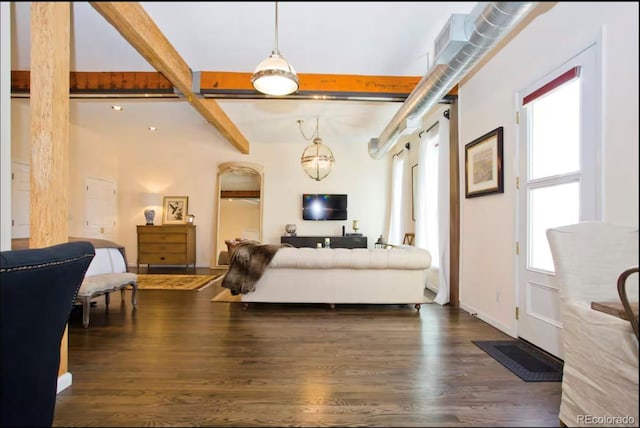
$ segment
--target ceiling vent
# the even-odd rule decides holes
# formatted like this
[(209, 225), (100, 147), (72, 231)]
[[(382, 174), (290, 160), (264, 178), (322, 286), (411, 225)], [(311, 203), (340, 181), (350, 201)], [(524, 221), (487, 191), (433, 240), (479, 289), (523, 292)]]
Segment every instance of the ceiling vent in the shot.
[(434, 44), (434, 60), (435, 64), (446, 64), (461, 50), (468, 41), (468, 39), (465, 34), (465, 25), (467, 14), (453, 14), (449, 19), (437, 37)]

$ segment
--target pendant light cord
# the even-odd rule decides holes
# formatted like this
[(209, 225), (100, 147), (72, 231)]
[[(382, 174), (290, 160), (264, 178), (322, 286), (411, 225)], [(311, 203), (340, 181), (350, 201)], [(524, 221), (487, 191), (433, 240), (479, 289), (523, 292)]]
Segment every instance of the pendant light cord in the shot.
[(276, 0), (275, 5), (275, 46), (274, 53), (279, 55), (278, 42), (278, 3)]

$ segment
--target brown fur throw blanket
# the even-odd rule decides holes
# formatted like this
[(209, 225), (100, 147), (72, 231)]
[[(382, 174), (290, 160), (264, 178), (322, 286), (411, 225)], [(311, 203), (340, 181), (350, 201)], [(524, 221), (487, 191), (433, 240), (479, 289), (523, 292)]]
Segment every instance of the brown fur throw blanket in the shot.
[(255, 283), (260, 279), (268, 265), (279, 249), (290, 245), (261, 244), (255, 241), (241, 241), (231, 248), (229, 267), (220, 286), (230, 289), (231, 295), (246, 294), (255, 291)]

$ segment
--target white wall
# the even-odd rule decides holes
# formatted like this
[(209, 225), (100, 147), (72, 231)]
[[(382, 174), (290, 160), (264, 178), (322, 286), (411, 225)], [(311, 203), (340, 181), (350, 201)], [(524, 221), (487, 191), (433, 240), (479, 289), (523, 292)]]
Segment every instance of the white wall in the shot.
[[(210, 266), (215, 238), (216, 186), (218, 164), (231, 161), (252, 162), (265, 166), (263, 242), (279, 243), (286, 223), (297, 223), (299, 235), (320, 234), (340, 235), (343, 223), (349, 232), (352, 218), (360, 220), (360, 232), (369, 237), (370, 247), (384, 230), (387, 194), (388, 168), (386, 162), (370, 159), (365, 143), (359, 142), (340, 143), (326, 141), (333, 151), (336, 161), (335, 169), (320, 183), (306, 176), (300, 165), (300, 157), (305, 146), (298, 144), (263, 144), (251, 142), (251, 155), (242, 155), (208, 125), (201, 125), (207, 131), (193, 134), (165, 135), (160, 132), (152, 134), (145, 130), (138, 134), (121, 135), (112, 129), (87, 128), (82, 114), (72, 109), (70, 133), (70, 201), (69, 229), (71, 234), (82, 236), (84, 225), (84, 186), (87, 177), (107, 179), (116, 182), (119, 188), (118, 217), (115, 240), (126, 247), (128, 263), (135, 266), (137, 250), (136, 225), (145, 224), (141, 193), (150, 192), (168, 196), (189, 196), (189, 212), (196, 216), (196, 257), (198, 266)], [(301, 208), (302, 193), (347, 193), (349, 197), (349, 219), (345, 221), (317, 222), (302, 221)], [(13, 136), (12, 141), (13, 160), (30, 163), (29, 142), (29, 99), (13, 99), (11, 103)], [(187, 103), (183, 102), (176, 106), (171, 118), (157, 118), (160, 123), (164, 120), (181, 120), (180, 114), (197, 115)], [(156, 224), (162, 224), (161, 211), (156, 218)], [(96, 106), (84, 106), (83, 111), (97, 108)]]
[[(461, 186), (464, 186), (464, 145), (498, 126), (504, 126), (504, 194), (461, 200), (461, 257), (460, 290), (461, 306), (509, 333), (514, 334), (516, 330), (514, 311), (516, 300), (515, 272), (516, 210), (515, 174), (516, 152), (515, 96), (517, 92), (562, 64), (594, 42), (602, 39), (603, 73), (602, 157), (603, 161), (603, 220), (638, 227), (638, 3), (626, 2), (560, 2), (533, 21), (487, 63), (459, 85), (459, 107)], [(496, 291), (501, 295), (500, 304), (495, 301)]]
[[(86, 178), (90, 177), (112, 181), (117, 183), (118, 171), (118, 155), (116, 151), (117, 147), (108, 137), (93, 130), (84, 128), (72, 119), (69, 128), (69, 204), (68, 228), (70, 236), (83, 236), (85, 229), (85, 192)], [(12, 155), (11, 160), (31, 164), (30, 141), (30, 105), (28, 99), (12, 99), (11, 104), (12, 137), (11, 142)], [(114, 240), (119, 240), (117, 228)], [(73, 108), (71, 113), (73, 117)]]
[[(366, 144), (361, 141), (324, 141), (332, 149), (336, 161), (334, 169), (325, 180), (317, 182), (306, 175), (300, 165), (300, 157), (305, 146), (299, 142), (270, 144), (251, 141), (251, 155), (242, 155), (207, 124), (200, 125), (204, 132), (174, 134), (150, 133), (146, 130), (114, 142), (107, 129), (88, 129), (82, 126), (83, 120), (72, 108), (70, 134), (70, 233), (81, 235), (84, 216), (84, 184), (87, 177), (107, 179), (116, 182), (119, 188), (118, 207), (118, 223), (114, 240), (125, 246), (129, 265), (135, 266), (137, 255), (136, 225), (145, 223), (140, 193), (149, 192), (167, 196), (189, 196), (189, 213), (195, 214), (197, 267), (209, 267), (214, 259), (216, 196), (218, 164), (231, 161), (250, 162), (264, 166), (264, 195), (263, 242), (278, 243), (287, 223), (296, 223), (298, 235), (326, 234), (339, 236), (343, 224), (350, 233), (352, 219), (360, 220), (360, 232), (367, 236), (371, 248), (379, 235), (384, 233), (389, 169), (387, 163), (369, 158)], [(348, 193), (348, 221), (302, 221), (301, 203), (303, 193)], [(30, 163), (29, 140), (29, 101), (25, 99), (13, 99), (13, 160)], [(172, 102), (172, 118), (157, 118), (160, 123), (166, 120), (187, 120), (197, 115), (188, 104)], [(155, 223), (162, 224), (161, 212), (157, 212)], [(84, 106), (87, 110), (99, 106)]]

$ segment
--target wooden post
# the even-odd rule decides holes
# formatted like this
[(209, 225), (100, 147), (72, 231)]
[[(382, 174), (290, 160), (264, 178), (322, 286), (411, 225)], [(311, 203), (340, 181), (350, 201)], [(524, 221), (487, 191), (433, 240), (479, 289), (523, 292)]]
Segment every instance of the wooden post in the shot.
[[(62, 243), (68, 242), (68, 149), (69, 105), (70, 39), (70, 2), (32, 2), (31, 7), (31, 78), (30, 101), (31, 110), (30, 227), (30, 248), (40, 248)], [(68, 372), (67, 349), (67, 335), (65, 331), (61, 349), (61, 360), (59, 374)]]

